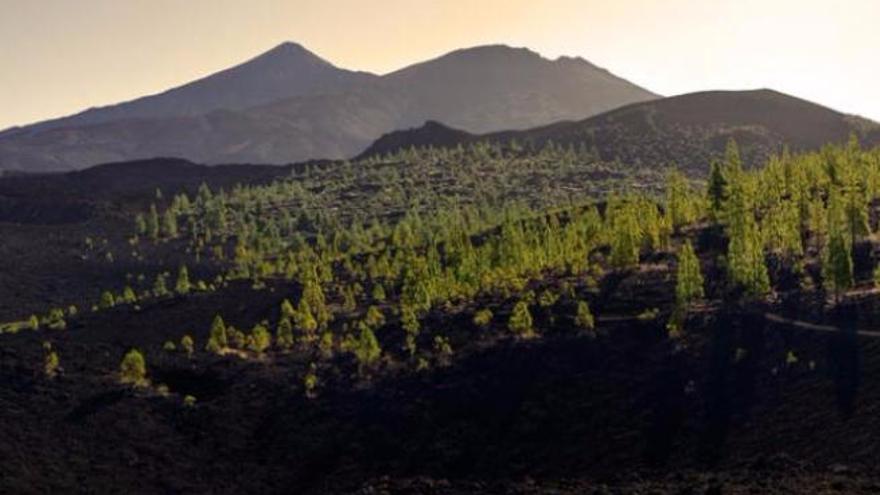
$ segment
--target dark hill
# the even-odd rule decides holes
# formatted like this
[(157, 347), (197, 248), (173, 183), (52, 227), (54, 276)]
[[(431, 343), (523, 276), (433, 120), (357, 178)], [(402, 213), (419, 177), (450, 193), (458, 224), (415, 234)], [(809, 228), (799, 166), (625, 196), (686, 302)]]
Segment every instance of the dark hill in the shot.
[(787, 146), (793, 150), (816, 149), (827, 143), (842, 142), (855, 132), (868, 145), (880, 142), (880, 125), (864, 119), (843, 114), (810, 102), (771, 90), (750, 91), (718, 91), (695, 93), (634, 104), (577, 122), (563, 122), (524, 131), (509, 131), (478, 135), (463, 133), (436, 125), (403, 133), (393, 133), (377, 140), (363, 155), (391, 152), (405, 147), (431, 145), (440, 147), (479, 141), (506, 143), (515, 140), (528, 146), (540, 147), (550, 142), (564, 145), (593, 147), (603, 160), (617, 160), (634, 165), (654, 166), (674, 163), (689, 169), (705, 171), (709, 163), (723, 152), (728, 140), (735, 139), (740, 145), (745, 161), (750, 164), (758, 163)]

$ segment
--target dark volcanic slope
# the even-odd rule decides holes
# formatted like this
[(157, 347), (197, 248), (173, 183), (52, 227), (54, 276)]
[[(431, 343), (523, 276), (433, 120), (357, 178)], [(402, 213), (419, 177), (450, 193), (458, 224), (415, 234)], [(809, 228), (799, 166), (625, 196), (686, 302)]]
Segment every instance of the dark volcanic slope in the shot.
[(562, 58), (552, 61), (528, 50), (496, 45), (462, 50), (381, 77), (339, 69), (296, 44), (286, 43), (244, 64), (175, 89), (157, 95), (0, 133), (0, 170), (51, 171), (77, 169), (100, 163), (172, 156), (208, 163), (249, 162), (280, 164), (315, 158), (348, 158), (386, 132), (419, 124), (427, 120), (438, 120), (476, 132), (528, 128), (564, 119), (581, 118), (634, 102), (652, 99), (657, 96), (581, 59)]
[(362, 154), (367, 155), (390, 152), (411, 146), (447, 146), (479, 141), (506, 143), (514, 139), (526, 145), (541, 146), (551, 141), (557, 144), (594, 147), (603, 159), (648, 166), (674, 163), (689, 169), (705, 170), (712, 159), (722, 153), (728, 140), (732, 138), (738, 142), (748, 163), (757, 163), (786, 146), (796, 150), (816, 149), (827, 143), (844, 141), (854, 132), (868, 144), (880, 142), (877, 123), (840, 113), (813, 103), (771, 90), (750, 91), (719, 91), (695, 93), (635, 104), (576, 122), (564, 122), (524, 131), (509, 131), (479, 135), (463, 133), (433, 124), (427, 128), (389, 134), (378, 140)]

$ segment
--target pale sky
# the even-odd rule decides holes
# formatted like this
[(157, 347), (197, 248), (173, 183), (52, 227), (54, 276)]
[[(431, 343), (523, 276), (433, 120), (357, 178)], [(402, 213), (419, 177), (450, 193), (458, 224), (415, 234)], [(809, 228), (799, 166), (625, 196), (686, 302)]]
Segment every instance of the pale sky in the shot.
[(880, 120), (880, 0), (273, 0), (0, 0), (0, 128), (66, 115), (91, 106), (109, 104), (160, 91), (240, 63), (286, 40), (295, 41), (340, 67), (383, 73), (463, 47), (493, 43), (528, 47), (552, 59), (561, 55), (579, 56), (664, 96), (708, 89), (773, 88), (844, 111)]

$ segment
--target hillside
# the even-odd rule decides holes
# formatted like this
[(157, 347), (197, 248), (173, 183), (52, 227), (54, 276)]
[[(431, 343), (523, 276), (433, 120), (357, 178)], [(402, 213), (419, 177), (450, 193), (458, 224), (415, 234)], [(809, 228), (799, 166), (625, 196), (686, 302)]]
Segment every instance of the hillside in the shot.
[(565, 146), (585, 147), (595, 150), (604, 161), (618, 160), (634, 166), (652, 166), (676, 164), (687, 169), (706, 172), (711, 161), (721, 155), (729, 139), (735, 139), (740, 146), (745, 162), (752, 165), (762, 163), (771, 155), (787, 147), (793, 150), (813, 150), (826, 144), (845, 142), (853, 132), (869, 145), (880, 142), (880, 124), (840, 113), (816, 104), (771, 90), (750, 91), (715, 91), (689, 94), (634, 104), (590, 118), (573, 122), (562, 122), (523, 131), (509, 131), (479, 135), (456, 132), (433, 125), (428, 128), (392, 133), (378, 140), (363, 152), (362, 156), (386, 153), (411, 146), (447, 146), (482, 141), (508, 143), (514, 140), (525, 146), (541, 147), (550, 142)]
[(0, 133), (0, 170), (47, 171), (79, 169), (100, 163), (172, 156), (210, 164), (237, 162), (284, 164), (314, 158), (347, 158), (359, 152), (384, 133), (419, 124), (427, 120), (439, 120), (475, 132), (528, 128), (564, 119), (581, 118), (633, 102), (656, 98), (653, 94), (583, 60), (567, 58), (548, 60), (529, 50), (498, 46), (465, 49), (382, 76), (339, 69), (297, 44), (285, 43), (239, 66), (162, 93)]
[[(731, 223), (721, 227), (708, 218), (707, 191), (679, 177), (625, 175), (626, 167), (559, 150), (500, 154), (465, 149), (418, 151), (388, 160), (302, 164), (291, 168), (247, 165), (207, 167), (175, 159), (113, 164), (65, 174), (0, 178), (0, 362), (0, 493), (351, 493), (474, 494), (493, 493), (706, 494), (875, 493), (880, 487), (880, 458), (878, 300), (874, 271), (880, 199), (875, 189), (863, 197), (846, 180), (880, 180), (880, 152), (832, 146), (828, 167), (814, 155), (788, 155), (785, 163), (729, 175), (755, 188), (730, 184), (720, 206)], [(869, 229), (844, 248), (852, 268), (850, 284), (831, 297), (820, 244), (845, 232), (843, 205), (865, 217)], [(760, 251), (742, 269), (767, 275), (761, 293), (745, 294), (728, 262), (744, 236)], [(606, 192), (654, 185), (655, 190), (604, 201), (601, 190), (572, 190), (603, 185)], [(134, 349), (144, 358), (143, 376), (120, 363)], [(678, 301), (686, 277), (702, 289), (686, 305)], [(805, 172), (783, 187), (777, 180), (785, 165)], [(799, 205), (830, 222), (800, 222)], [(765, 235), (738, 234), (733, 226), (747, 223)]]

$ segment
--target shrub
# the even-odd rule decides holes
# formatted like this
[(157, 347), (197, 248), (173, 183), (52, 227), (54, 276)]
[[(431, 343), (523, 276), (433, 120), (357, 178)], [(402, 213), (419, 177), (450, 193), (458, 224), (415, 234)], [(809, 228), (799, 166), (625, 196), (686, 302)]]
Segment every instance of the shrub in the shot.
[(486, 327), (490, 324), (493, 317), (493, 313), (488, 309), (481, 309), (474, 314), (473, 321), (474, 324), (480, 327)]
[(44, 375), (48, 378), (53, 378), (57, 375), (60, 368), (60, 360), (58, 354), (54, 350), (50, 342), (44, 342), (43, 347), (45, 352), (43, 366)]
[(310, 398), (314, 398), (316, 395), (316, 390), (319, 384), (317, 374), (317, 368), (315, 363), (310, 363), (309, 368), (307, 372), (303, 378), (303, 384), (305, 392), (306, 397)]
[(444, 366), (448, 365), (453, 354), (452, 348), (447, 337), (438, 335), (434, 337), (433, 346), (435, 354), (436, 353), (438, 362)]
[(646, 309), (637, 315), (637, 319), (640, 321), (650, 321), (654, 320), (658, 317), (660, 312), (659, 308), (649, 308), (651, 309)]
[(53, 308), (49, 313), (44, 321), (49, 329), (56, 330), (64, 330), (67, 326), (64, 318), (64, 314), (63, 310), (57, 308)]
[(195, 347), (194, 341), (192, 337), (187, 334), (182, 337), (180, 343), (181, 347), (187, 355), (190, 359), (194, 353)]

